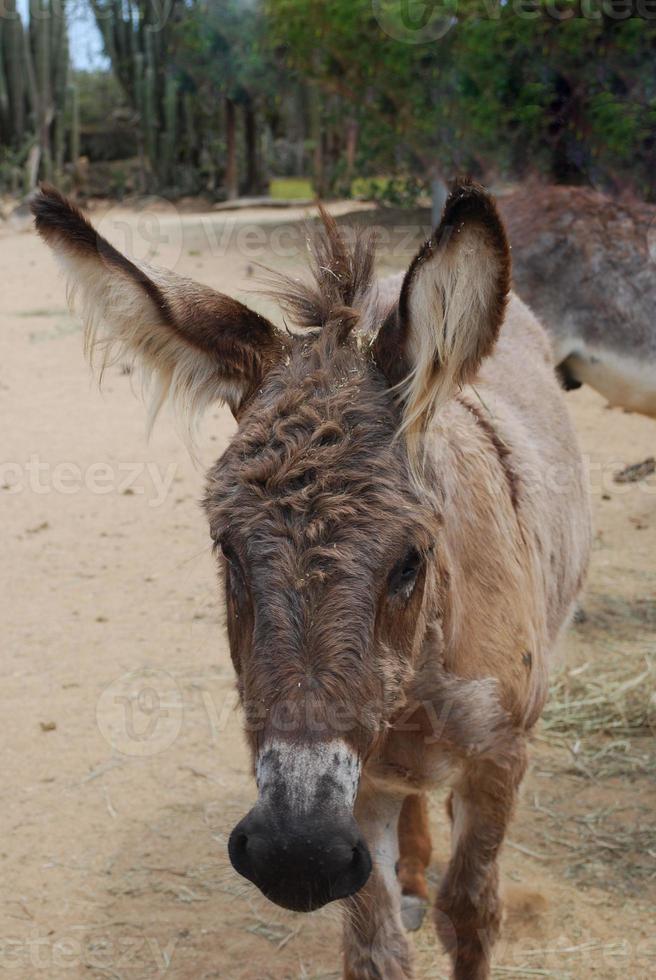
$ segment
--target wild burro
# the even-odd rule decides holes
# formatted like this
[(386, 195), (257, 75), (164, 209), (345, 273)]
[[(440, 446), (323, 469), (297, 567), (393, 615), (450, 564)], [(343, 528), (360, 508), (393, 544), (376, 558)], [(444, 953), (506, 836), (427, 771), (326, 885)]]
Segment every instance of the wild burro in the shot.
[(399, 980), (413, 975), (403, 922), (427, 900), (425, 873), (431, 848), (424, 791), (449, 779), (453, 848), (435, 903), (435, 922), (459, 980), (489, 977), (490, 952), (500, 927), (497, 860), (526, 764), (526, 741), (545, 701), (549, 657), (581, 587), (589, 552), (589, 515), (582, 465), (544, 334), (530, 311), (509, 291), (510, 261), (506, 237), (492, 200), (481, 187), (464, 180), (452, 189), (439, 229), (415, 257), (399, 289), (374, 282), (372, 244), (361, 237), (349, 246), (326, 213), (314, 247), (314, 278), (308, 286), (292, 280), (279, 284), (279, 301), (298, 329), (288, 334), (235, 300), (170, 273), (135, 265), (106, 242), (71, 204), (47, 186), (33, 204), (38, 230), (63, 263), (86, 322), (88, 351), (100, 345), (105, 361), (133, 356), (153, 379), (155, 411), (169, 398), (192, 416), (213, 401), (226, 401), (239, 424), (231, 444), (208, 474), (205, 507), (224, 585), (229, 640), (259, 792), (258, 801), (230, 835), (229, 850), (233, 866), (276, 904), (306, 912), (338, 898), (344, 902), (344, 970), (348, 980)]

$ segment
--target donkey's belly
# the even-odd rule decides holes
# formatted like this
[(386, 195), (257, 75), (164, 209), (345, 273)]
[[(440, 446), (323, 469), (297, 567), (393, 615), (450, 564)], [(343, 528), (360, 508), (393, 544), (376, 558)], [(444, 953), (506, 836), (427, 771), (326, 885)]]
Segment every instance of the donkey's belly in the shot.
[(569, 371), (577, 380), (587, 383), (606, 397), (612, 406), (617, 406), (649, 416), (656, 417), (656, 369), (653, 364), (641, 362), (636, 358), (628, 355), (623, 355), (607, 350), (595, 350), (584, 349), (569, 356), (565, 363)]

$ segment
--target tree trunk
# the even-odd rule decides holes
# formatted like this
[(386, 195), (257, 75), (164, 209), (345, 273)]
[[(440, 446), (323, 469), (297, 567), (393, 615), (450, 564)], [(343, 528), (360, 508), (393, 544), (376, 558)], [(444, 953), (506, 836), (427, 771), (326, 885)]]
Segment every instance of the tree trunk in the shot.
[(25, 113), (25, 72), (23, 63), (24, 31), (22, 21), (16, 10), (16, 0), (5, 0), (4, 8), (6, 13), (6, 19), (3, 23), (3, 30), (4, 54), (6, 63), (8, 96), (11, 116), (12, 137), (15, 145), (20, 145), (24, 139), (26, 122)]
[(356, 119), (352, 118), (347, 121), (346, 138), (346, 180), (350, 187), (354, 174), (358, 139), (359, 129), (358, 123)]
[(321, 199), (325, 194), (324, 140), (323, 132), (321, 95), (316, 85), (310, 85), (310, 114), (311, 138), (313, 145), (313, 185), (316, 196)]
[(234, 101), (226, 96), (225, 104), (226, 148), (226, 165), (225, 180), (227, 199), (232, 201), (238, 197), (237, 162), (236, 143), (236, 110)]
[(570, 185), (587, 183), (587, 175), (576, 159), (578, 145), (580, 141), (576, 134), (579, 128), (578, 100), (575, 89), (564, 75), (558, 75), (555, 82), (555, 94), (548, 110), (550, 117), (549, 131), (552, 143), (551, 164), (551, 178), (554, 183)]
[(258, 155), (257, 148), (257, 140), (256, 117), (255, 110), (252, 104), (248, 104), (245, 108), (244, 114), (246, 153), (246, 193), (252, 195), (259, 193)]
[(259, 142), (260, 150), (260, 177), (262, 193), (269, 194), (271, 180), (270, 167), (272, 136), (270, 125), (265, 121), (262, 127), (262, 131), (261, 138)]
[[(324, 185), (329, 194), (342, 194), (342, 188), (338, 186), (338, 175), (340, 162), (343, 158), (344, 143), (342, 135), (342, 130), (334, 124), (328, 128), (324, 143)], [(335, 98), (331, 105), (331, 117), (336, 118), (339, 107)]]
[(37, 186), (38, 181), (38, 177), (41, 161), (41, 146), (37, 141), (30, 148), (25, 165), (23, 190), (26, 195), (34, 191)]
[(70, 148), (70, 158), (75, 168), (77, 166), (80, 155), (80, 109), (79, 90), (77, 85), (74, 81), (71, 86), (71, 125)]

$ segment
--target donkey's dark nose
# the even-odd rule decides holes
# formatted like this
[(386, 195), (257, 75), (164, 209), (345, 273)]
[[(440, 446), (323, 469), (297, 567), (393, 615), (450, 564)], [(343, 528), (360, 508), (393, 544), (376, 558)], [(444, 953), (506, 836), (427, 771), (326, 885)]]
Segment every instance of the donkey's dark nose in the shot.
[(354, 818), (349, 814), (290, 818), (288, 812), (284, 821), (274, 815), (268, 807), (257, 806), (233, 829), (228, 846), (230, 859), (235, 870), (255, 884), (269, 900), (285, 908), (305, 912), (317, 909), (329, 902), (354, 894), (365, 884), (371, 871), (371, 857)]

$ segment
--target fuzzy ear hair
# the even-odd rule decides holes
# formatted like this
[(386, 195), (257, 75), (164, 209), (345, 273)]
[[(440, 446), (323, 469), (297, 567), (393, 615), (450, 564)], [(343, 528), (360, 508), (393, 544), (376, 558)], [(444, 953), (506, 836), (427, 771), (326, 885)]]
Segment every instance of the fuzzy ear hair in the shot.
[(374, 344), (374, 358), (392, 386), (396, 386), (403, 405), (402, 431), (415, 443), (434, 412), (453, 395), (458, 387), (474, 380), (482, 360), (490, 353), (497, 339), (503, 318), (510, 284), (510, 251), (504, 230), (493, 200), (482, 187), (468, 180), (459, 180), (453, 187), (447, 200), (439, 227), (413, 260), (403, 282), (399, 302), (381, 328)]
[(109, 244), (70, 202), (53, 187), (43, 186), (31, 205), (38, 231), (64, 267), (71, 304), (76, 299), (85, 325), (85, 350), (91, 361), (97, 347), (101, 352), (100, 372), (109, 364), (125, 358), (138, 361), (154, 389), (149, 410), (149, 430), (165, 400), (170, 399), (189, 423), (213, 401), (226, 401), (235, 415), (261, 383), (265, 373), (282, 356), (283, 342), (271, 323), (236, 300), (173, 273), (135, 264)]

